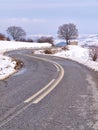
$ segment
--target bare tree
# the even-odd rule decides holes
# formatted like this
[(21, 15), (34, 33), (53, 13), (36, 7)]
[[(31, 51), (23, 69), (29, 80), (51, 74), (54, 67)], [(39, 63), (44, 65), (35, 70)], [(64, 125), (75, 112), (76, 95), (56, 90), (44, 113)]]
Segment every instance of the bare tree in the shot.
[(12, 40), (16, 40), (16, 41), (26, 36), (26, 32), (20, 27), (13, 26), (9, 27), (8, 26), (7, 33), (14, 39)]
[(64, 24), (58, 28), (58, 37), (62, 39), (65, 39), (67, 44), (69, 44), (70, 40), (72, 39), (76, 39), (78, 36), (78, 31), (76, 27), (77, 26), (72, 23), (68, 23), (70, 24)]

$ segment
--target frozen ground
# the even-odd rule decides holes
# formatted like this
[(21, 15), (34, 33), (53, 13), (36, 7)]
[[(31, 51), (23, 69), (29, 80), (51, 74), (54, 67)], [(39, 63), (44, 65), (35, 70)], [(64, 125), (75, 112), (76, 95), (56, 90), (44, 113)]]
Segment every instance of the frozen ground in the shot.
[[(0, 41), (0, 80), (1, 80), (7, 77), (13, 73), (15, 72), (15, 68), (14, 70), (15, 64), (16, 63), (13, 59), (3, 55), (4, 53), (5, 52), (11, 50), (22, 49), (22, 48), (26, 49), (35, 48), (50, 47), (51, 45), (47, 43), (29, 43), (9, 41)], [(88, 48), (84, 48), (80, 46), (73, 45), (73, 46), (71, 45), (67, 47), (70, 49), (66, 51), (64, 51), (64, 50), (56, 52), (54, 55), (57, 56), (66, 58), (74, 60), (87, 66), (95, 70), (96, 71), (98, 71), (98, 62), (93, 62), (91, 59), (90, 61), (89, 52)], [(95, 41), (96, 46), (98, 41), (98, 39), (97, 35)], [(42, 51), (38, 50), (40, 51), (35, 52), (41, 54), (42, 54)], [(83, 43), (80, 42), (84, 39), (81, 39), (79, 43), (83, 45), (84, 41)], [(87, 45), (87, 42), (86, 43)]]

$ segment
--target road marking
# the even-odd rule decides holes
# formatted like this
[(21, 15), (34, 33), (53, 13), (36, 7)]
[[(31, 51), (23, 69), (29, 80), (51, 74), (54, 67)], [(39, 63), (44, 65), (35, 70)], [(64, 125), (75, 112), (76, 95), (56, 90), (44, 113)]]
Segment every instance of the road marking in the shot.
[(62, 66), (55, 62), (47, 59), (34, 56), (29, 55), (25, 55), (27, 56), (35, 58), (40, 60), (44, 60), (44, 61), (52, 63), (56, 68), (58, 72), (59, 70), (59, 74), (57, 78), (52, 80), (43, 88), (33, 95), (24, 101), (24, 103), (28, 103), (32, 101), (34, 104), (38, 103), (39, 102), (49, 94), (59, 83), (62, 79), (64, 75), (64, 70)]
[(39, 103), (43, 98), (45, 98), (55, 87), (56, 89), (56, 87), (62, 79), (64, 75), (64, 71), (62, 67), (60, 65), (61, 71), (61, 72), (57, 79), (56, 78), (54, 82), (52, 86), (51, 84), (51, 87), (41, 95), (36, 99), (32, 102), (35, 104)]
[[(41, 58), (34, 56), (27, 55), (27, 56), (42, 60), (49, 62), (53, 64), (54, 64), (58, 71), (60, 71), (60, 72), (57, 78), (56, 79), (52, 79), (45, 87), (32, 96), (26, 100), (25, 99), (24, 103), (29, 103), (27, 104), (22, 108), (11, 115), (9, 116), (11, 117), (9, 117), (0, 124), (0, 128), (1, 128), (10, 121), (20, 114), (30, 106), (33, 104), (35, 104), (39, 102), (49, 94), (58, 84), (62, 79), (64, 75), (64, 70), (62, 66), (57, 63), (53, 61), (48, 60), (44, 58)], [(20, 104), (18, 105), (17, 106), (17, 107), (21, 105)]]
[(43, 92), (53, 83), (55, 79), (54, 79), (50, 81), (46, 86), (36, 93), (24, 101), (24, 103), (27, 103), (31, 101), (36, 97)]
[(56, 66), (58, 73), (60, 71), (59, 66), (58, 68), (57, 64), (54, 64), (55, 68)]

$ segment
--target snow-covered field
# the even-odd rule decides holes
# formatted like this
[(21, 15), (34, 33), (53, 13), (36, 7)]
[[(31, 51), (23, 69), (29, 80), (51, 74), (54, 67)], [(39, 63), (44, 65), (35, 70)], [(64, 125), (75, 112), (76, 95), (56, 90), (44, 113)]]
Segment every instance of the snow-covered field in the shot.
[[(47, 47), (51, 47), (51, 45), (47, 43), (26, 43), (22, 42), (6, 41), (0, 41), (0, 80), (1, 80), (7, 77), (16, 71), (14, 68), (16, 63), (13, 59), (3, 55), (4, 53), (5, 52), (10, 50), (23, 49), (40, 48)], [(54, 54), (53, 55), (66, 58), (71, 59), (87, 66), (95, 70), (96, 71), (98, 71), (98, 62), (95, 62), (91, 60), (89, 56), (89, 52), (88, 48), (83, 48), (85, 47), (80, 46), (80, 44), (87, 44), (87, 40), (83, 41), (83, 39), (80, 39), (79, 45), (78, 46), (76, 45), (72, 45), (68, 46), (68, 50), (63, 50), (58, 51)], [(93, 40), (92, 45), (98, 45), (98, 37), (96, 34), (96, 39), (91, 39)], [(38, 50), (40, 51), (38, 51), (34, 53), (42, 54), (42, 51)], [(90, 37), (92, 38), (91, 35)]]
[(80, 35), (78, 39), (80, 45), (87, 45), (92, 46), (93, 45), (98, 46), (98, 34), (92, 34), (94, 35), (88, 34), (90, 35), (86, 34), (88, 35)]

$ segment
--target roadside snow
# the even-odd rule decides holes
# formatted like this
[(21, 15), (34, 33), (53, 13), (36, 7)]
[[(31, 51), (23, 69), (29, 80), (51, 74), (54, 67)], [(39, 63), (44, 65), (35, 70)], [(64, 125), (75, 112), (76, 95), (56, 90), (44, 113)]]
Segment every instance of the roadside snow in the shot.
[(5, 78), (9, 76), (10, 75), (15, 72), (14, 68), (16, 63), (17, 62), (13, 61), (13, 59), (9, 57), (1, 55), (0, 56), (0, 80)]
[[(51, 47), (51, 45), (47, 43), (28, 43), (22, 42), (6, 41), (0, 41), (0, 80), (1, 80), (7, 77), (13, 73), (17, 71), (14, 69), (16, 62), (11, 58), (3, 55), (4, 53), (4, 52), (12, 50), (21, 49), (39, 48), (50, 47)], [(89, 67), (95, 70), (96, 71), (98, 71), (98, 62), (95, 62), (91, 61), (89, 56), (89, 52), (88, 48), (84, 48), (80, 46), (75, 45), (72, 45), (68, 46), (69, 50), (64, 50), (56, 52), (54, 55), (57, 56), (70, 59), (76, 61)], [(39, 54), (43, 54), (43, 52), (44, 51), (40, 50), (36, 52)]]
[(88, 67), (94, 70), (94, 71), (98, 71), (98, 62), (95, 62), (91, 60), (89, 56), (89, 52), (88, 48), (86, 48), (79, 46), (75, 45), (72, 45), (68, 46), (69, 50), (67, 51), (62, 51), (55, 54), (53, 55), (57, 56), (62, 57), (73, 60), (79, 63), (83, 64)]
[(48, 43), (32, 43), (22, 42), (8, 41), (0, 41), (0, 54), (1, 54), (7, 51), (19, 49), (23, 49), (34, 48), (40, 48), (49, 47), (52, 45)]

